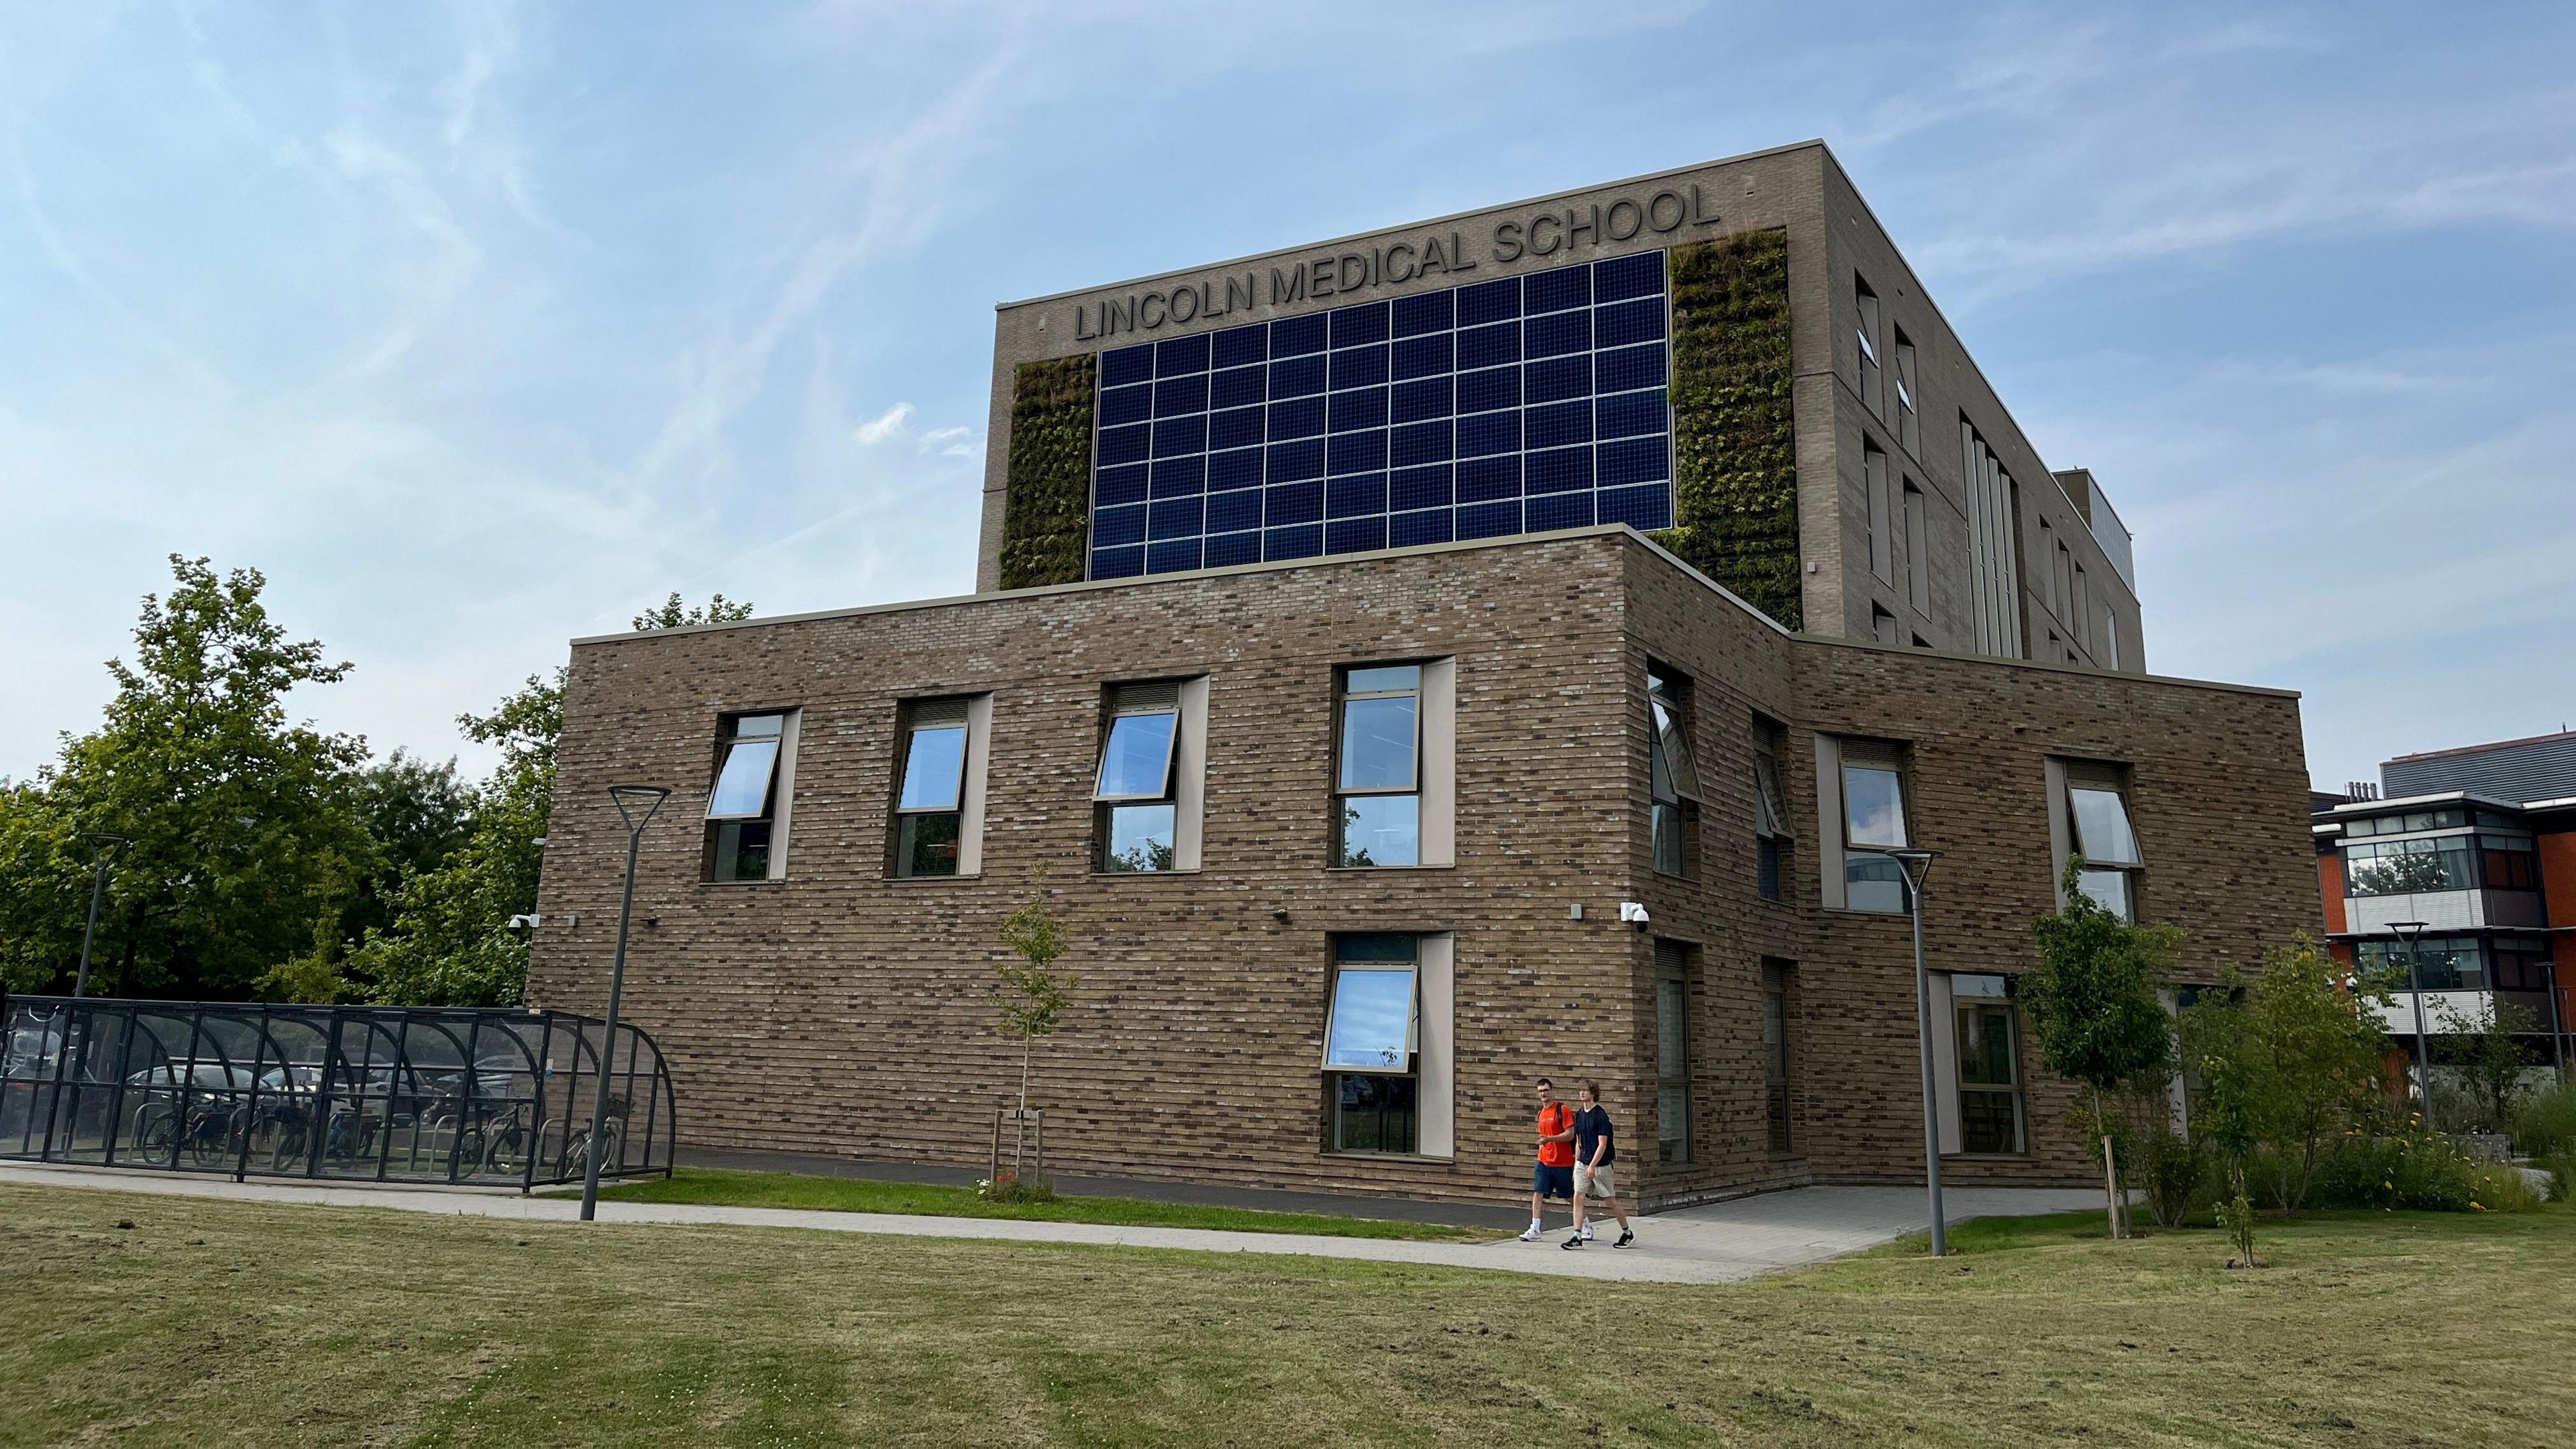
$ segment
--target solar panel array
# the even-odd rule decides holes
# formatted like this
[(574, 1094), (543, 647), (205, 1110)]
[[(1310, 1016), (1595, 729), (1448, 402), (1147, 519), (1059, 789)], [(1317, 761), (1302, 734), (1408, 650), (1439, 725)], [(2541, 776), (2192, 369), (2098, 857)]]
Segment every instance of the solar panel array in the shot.
[(1657, 251), (1107, 351), (1100, 356), (1089, 577), (1101, 579), (1339, 554), (1615, 522), (1651, 529), (1670, 526), (1672, 510), (1665, 255)]

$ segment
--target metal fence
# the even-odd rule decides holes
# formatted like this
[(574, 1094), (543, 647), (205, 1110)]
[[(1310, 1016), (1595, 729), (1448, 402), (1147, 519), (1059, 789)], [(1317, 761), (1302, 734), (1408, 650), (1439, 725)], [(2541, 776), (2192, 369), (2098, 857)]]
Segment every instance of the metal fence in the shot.
[(0, 998), (0, 1158), (124, 1168), (331, 1180), (532, 1187), (582, 1181), (590, 1154), (592, 1113), (603, 1068), (610, 1083), (610, 1109), (598, 1151), (603, 1178), (669, 1174), (675, 1137), (674, 1100), (664, 1063), (648, 1034), (621, 1022), (603, 1067), (604, 1022), (567, 1013), (443, 1008), (284, 1006), (20, 996)]

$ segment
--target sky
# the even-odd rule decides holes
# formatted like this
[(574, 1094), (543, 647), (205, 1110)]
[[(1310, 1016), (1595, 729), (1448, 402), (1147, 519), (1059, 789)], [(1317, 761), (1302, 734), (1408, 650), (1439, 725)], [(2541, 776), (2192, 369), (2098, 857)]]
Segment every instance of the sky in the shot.
[(357, 668), (294, 702), (321, 726), (483, 769), (453, 723), (671, 591), (751, 600), (767, 615), (971, 591), (995, 304), (1820, 137), (1827, 140), (2051, 468), (2091, 467), (2134, 532), (2152, 671), (2301, 690), (2312, 777), (2368, 780), (2387, 755), (2556, 730), (2576, 709), (2576, 11), (2565, 5), (1738, 6), (1688, 3), (1246, 4), (206, 5), (89, 2), (0, 10), (0, 776), (27, 777), (98, 717), (143, 594), (166, 587), (172, 552), (264, 571), (277, 619)]

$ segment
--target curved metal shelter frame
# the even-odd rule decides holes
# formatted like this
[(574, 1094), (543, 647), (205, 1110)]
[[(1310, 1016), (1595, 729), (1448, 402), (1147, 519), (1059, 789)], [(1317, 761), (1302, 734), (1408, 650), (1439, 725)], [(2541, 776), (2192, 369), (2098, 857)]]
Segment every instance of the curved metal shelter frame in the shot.
[(583, 1181), (595, 1093), (604, 1070), (612, 1101), (599, 1152), (602, 1177), (669, 1175), (676, 1133), (675, 1102), (663, 1060), (648, 1033), (621, 1022), (610, 1050), (602, 1020), (567, 1013), (495, 1009), (308, 1006), (17, 996), (0, 998), (0, 1158), (123, 1168), (330, 1180), (530, 1187)]

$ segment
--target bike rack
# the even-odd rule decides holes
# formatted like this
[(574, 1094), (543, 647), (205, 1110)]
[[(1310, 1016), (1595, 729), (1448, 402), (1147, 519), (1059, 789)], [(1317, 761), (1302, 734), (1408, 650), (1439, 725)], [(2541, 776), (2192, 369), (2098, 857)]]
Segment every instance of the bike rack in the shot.
[[(602, 1071), (625, 1106), (600, 1167), (603, 1178), (670, 1175), (676, 1138), (676, 1106), (666, 1065), (650, 1034), (626, 1022), (604, 1043), (604, 1020), (570, 1013), (513, 1009), (275, 1005), (0, 995), (0, 1158), (98, 1167), (334, 1181), (532, 1188), (577, 1182), (583, 1163), (571, 1149)], [(172, 1117), (166, 1153), (128, 1132), (156, 1104)], [(497, 1149), (513, 1134), (521, 1141), (513, 1163)], [(564, 1144), (548, 1160), (548, 1133)]]

